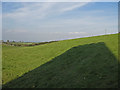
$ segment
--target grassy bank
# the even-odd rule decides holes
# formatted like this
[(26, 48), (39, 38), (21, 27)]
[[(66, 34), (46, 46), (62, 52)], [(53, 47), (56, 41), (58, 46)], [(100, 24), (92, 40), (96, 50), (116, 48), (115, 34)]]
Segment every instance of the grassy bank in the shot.
[(31, 88), (40, 87), (116, 87), (118, 78), (117, 79), (118, 72), (117, 70), (118, 66), (118, 62), (117, 64), (118, 58), (118, 34), (114, 34), (110, 35), (107, 35), (91, 37), (75, 39), (59, 41), (60, 42), (55, 42), (48, 44), (41, 45), (32, 47), (19, 47), (7, 46), (3, 46), (2, 50), (3, 58), (2, 56), (3, 72), (3, 83), (4, 87), (33, 87)]

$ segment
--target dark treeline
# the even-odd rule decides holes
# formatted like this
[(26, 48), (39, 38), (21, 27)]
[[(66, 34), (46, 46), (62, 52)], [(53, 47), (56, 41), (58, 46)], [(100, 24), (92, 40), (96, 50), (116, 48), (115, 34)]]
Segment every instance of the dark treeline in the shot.
[(54, 41), (44, 42), (37, 42), (39, 43), (31, 42), (26, 42), (18, 41), (20, 42), (11, 41), (7, 40), (6, 42), (2, 40), (2, 42), (4, 45), (15, 46), (33, 46), (46, 44), (56, 42), (58, 41)]

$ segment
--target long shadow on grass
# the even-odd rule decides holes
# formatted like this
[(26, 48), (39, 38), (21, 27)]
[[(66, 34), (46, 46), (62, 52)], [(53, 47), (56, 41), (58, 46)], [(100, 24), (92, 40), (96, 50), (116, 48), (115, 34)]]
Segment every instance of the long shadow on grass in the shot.
[(22, 76), (4, 85), (3, 88), (114, 88), (118, 87), (118, 63), (115, 57), (112, 53), (106, 46), (103, 42), (99, 42), (101, 43), (96, 43), (88, 44), (80, 46), (74, 47), (70, 49), (61, 55), (55, 58), (49, 62), (27, 73), (26, 73)]

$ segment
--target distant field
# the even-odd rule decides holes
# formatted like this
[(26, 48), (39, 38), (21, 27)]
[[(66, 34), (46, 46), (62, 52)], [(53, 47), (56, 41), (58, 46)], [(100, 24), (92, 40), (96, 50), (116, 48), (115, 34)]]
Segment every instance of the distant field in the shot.
[[(29, 42), (9, 42), (9, 44), (32, 44), (32, 41), (31, 43)], [(3, 42), (3, 44), (4, 44), (4, 43)]]
[(16, 87), (20, 88), (24, 87), (35, 88), (48, 88), (46, 87), (55, 88), (59, 88), (63, 87), (74, 88), (78, 87), (79, 88), (106, 88), (113, 87), (113, 88), (118, 86), (118, 34), (114, 34), (110, 35), (106, 35), (98, 36), (83, 38), (76, 39), (66, 40), (55, 42), (49, 44), (45, 44), (36, 46), (27, 47), (23, 47), (7, 46), (3, 45), (2, 48), (2, 66), (3, 64), (2, 71), (3, 69), (2, 75), (2, 79), (3, 87), (15, 88)]
[(58, 41), (50, 41), (48, 42), (2, 42), (2, 45), (5, 46), (16, 46), (20, 47), (20, 46), (24, 47), (29, 46), (34, 46), (46, 44), (56, 42)]
[(14, 43), (12, 41), (12, 44), (28, 44), (32, 44), (32, 41), (31, 43), (21, 42), (17, 42), (19, 43), (14, 42)]

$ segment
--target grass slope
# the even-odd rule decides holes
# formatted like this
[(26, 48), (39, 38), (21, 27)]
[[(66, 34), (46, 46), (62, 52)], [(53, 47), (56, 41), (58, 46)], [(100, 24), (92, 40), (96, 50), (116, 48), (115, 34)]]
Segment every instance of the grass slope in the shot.
[[(118, 58), (118, 34), (112, 34), (114, 35), (109, 35), (99, 36), (84, 38), (68, 40), (65, 40), (48, 44), (38, 46), (30, 47), (21, 47), (3, 46), (3, 52), (2, 50), (3, 56), (3, 81), (4, 87), (56, 87), (116, 87), (118, 78), (117, 79), (118, 72), (117, 70), (118, 66), (117, 62)], [(22, 74), (26, 73), (25, 75)], [(22, 77), (19, 76), (23, 75)]]

